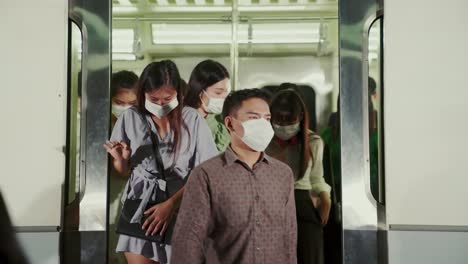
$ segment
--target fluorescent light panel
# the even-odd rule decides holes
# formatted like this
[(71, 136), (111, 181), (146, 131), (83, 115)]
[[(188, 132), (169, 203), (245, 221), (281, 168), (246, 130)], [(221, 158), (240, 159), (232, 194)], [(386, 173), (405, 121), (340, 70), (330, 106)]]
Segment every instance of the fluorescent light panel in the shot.
[(251, 5), (252, 4), (252, 0), (237, 0), (239, 1), (238, 4), (241, 5)]
[(136, 60), (136, 56), (132, 53), (113, 53), (112, 56), (112, 60), (130, 61), (134, 61)]
[(152, 29), (153, 43), (156, 44), (221, 44), (230, 43), (231, 39), (231, 29), (229, 24), (152, 24)]
[(134, 6), (115, 6), (112, 8), (112, 12), (115, 14), (125, 13), (129, 13), (138, 11), (138, 8)]
[(133, 4), (128, 0), (118, 0), (120, 5), (125, 6), (133, 6)]
[(157, 4), (162, 6), (166, 6), (170, 4), (169, 3), (167, 0), (157, 0)]
[[(152, 24), (153, 44), (231, 44), (231, 26), (228, 24)], [(263, 23), (263, 24), (253, 24), (253, 36), (252, 43), (260, 44), (289, 43), (317, 43), (319, 40), (319, 23)], [(238, 39), (239, 43), (248, 43), (248, 24), (240, 24), (238, 30)]]

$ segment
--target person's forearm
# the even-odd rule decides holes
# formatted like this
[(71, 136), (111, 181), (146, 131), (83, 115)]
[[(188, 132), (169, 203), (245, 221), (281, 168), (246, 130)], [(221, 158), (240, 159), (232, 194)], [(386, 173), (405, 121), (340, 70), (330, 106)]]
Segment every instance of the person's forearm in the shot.
[(320, 200), (319, 207), (329, 210), (331, 207), (331, 201), (330, 196), (328, 192), (322, 192), (319, 194)]
[(173, 204), (176, 210), (180, 207), (184, 191), (184, 187), (183, 187), (177, 192), (169, 199)]
[(116, 172), (120, 175), (124, 176), (129, 174), (129, 164), (128, 160), (119, 160), (113, 159), (113, 165)]

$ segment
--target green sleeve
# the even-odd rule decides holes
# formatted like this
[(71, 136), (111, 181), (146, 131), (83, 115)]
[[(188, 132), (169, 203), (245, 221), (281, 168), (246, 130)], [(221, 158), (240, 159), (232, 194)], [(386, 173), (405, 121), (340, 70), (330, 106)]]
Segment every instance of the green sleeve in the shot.
[(225, 150), (228, 146), (230, 142), (230, 134), (226, 127), (225, 128), (224, 123), (222, 119), (222, 116), (220, 115), (209, 114), (206, 119), (206, 120), (211, 131), (216, 145), (218, 150), (221, 152)]

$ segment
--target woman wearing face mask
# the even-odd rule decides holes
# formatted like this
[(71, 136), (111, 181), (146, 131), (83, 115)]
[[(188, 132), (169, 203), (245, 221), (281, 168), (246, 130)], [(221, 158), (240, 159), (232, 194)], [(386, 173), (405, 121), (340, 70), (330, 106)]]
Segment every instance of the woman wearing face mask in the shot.
[(331, 204), (330, 194), (331, 187), (324, 181), (323, 174), (322, 158), (323, 152), (323, 143), (320, 136), (309, 130), (308, 112), (304, 103), (298, 94), (293, 89), (279, 91), (273, 98), (270, 106), (272, 114), (272, 122), (275, 133), (275, 137), (267, 148), (266, 153), (286, 163), (292, 168), (295, 178), (295, 189), (296, 211), (298, 231), (297, 255), (299, 264), (323, 264), (323, 227), (327, 222)]
[[(122, 200), (137, 200), (141, 201), (135, 213), (131, 217), (131, 223), (142, 223), (141, 228), (146, 231), (146, 235), (153, 234), (159, 234), (163, 235), (180, 204), (183, 194), (185, 179), (192, 169), (200, 163), (218, 154), (208, 127), (196, 110), (188, 107), (182, 107), (182, 94), (180, 90), (180, 76), (176, 65), (170, 60), (150, 63), (144, 70), (138, 82), (137, 105), (124, 112), (117, 121), (113, 130), (110, 141), (105, 144), (105, 148), (112, 155), (114, 168), (120, 173), (130, 172), (130, 176)], [(171, 253), (171, 246), (150, 241), (126, 235), (120, 235), (116, 251), (123, 252), (129, 264), (143, 263), (170, 263)], [(155, 138), (164, 168), (165, 181), (160, 181), (161, 174), (155, 161), (157, 157), (154, 151), (151, 135)], [(166, 189), (169, 193), (169, 199), (152, 206), (156, 201), (157, 193)]]
[(136, 84), (138, 80), (138, 76), (133, 72), (123, 70), (125, 71), (120, 71), (113, 74), (111, 80), (111, 90), (112, 112), (112, 123), (114, 124), (117, 120), (117, 119), (123, 112), (136, 104)]
[(229, 74), (226, 68), (218, 62), (211, 60), (206, 60), (199, 63), (192, 72), (188, 85), (188, 91), (185, 100), (186, 105), (195, 108), (206, 120), (211, 131), (216, 144), (219, 151), (224, 151), (229, 144), (230, 140), (229, 132), (224, 125), (221, 114), (225, 98), (230, 93)]
[[(112, 113), (111, 123), (113, 127), (120, 115), (126, 110), (136, 105), (136, 84), (138, 80), (138, 76), (134, 73), (130, 71), (120, 71), (113, 74), (111, 80), (111, 91)], [(111, 176), (109, 182), (110, 187), (109, 196), (109, 224), (111, 230), (115, 230), (122, 206), (120, 199), (129, 175), (127, 174), (121, 175), (111, 168)], [(109, 232), (109, 259), (111, 263), (126, 263), (125, 260), (121, 254), (116, 254), (115, 249), (117, 245), (118, 235), (114, 232)]]

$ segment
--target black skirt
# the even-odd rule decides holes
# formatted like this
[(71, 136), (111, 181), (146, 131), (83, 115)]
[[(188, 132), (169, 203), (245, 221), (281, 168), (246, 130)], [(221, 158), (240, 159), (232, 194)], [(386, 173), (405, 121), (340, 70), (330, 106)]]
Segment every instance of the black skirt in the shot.
[(298, 264), (324, 264), (323, 239), (323, 227), (321, 223), (321, 218), (318, 211), (314, 206), (308, 190), (295, 190), (295, 195), (296, 211), (298, 234), (297, 254)]

